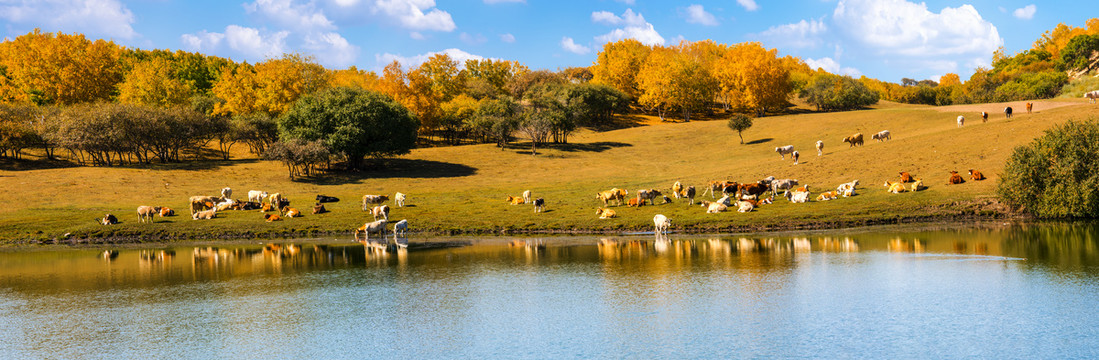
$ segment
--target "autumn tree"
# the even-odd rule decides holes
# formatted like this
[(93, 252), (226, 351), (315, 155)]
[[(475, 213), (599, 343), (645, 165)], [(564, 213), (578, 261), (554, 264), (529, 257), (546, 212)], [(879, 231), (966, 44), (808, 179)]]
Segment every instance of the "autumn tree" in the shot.
[(787, 99), (793, 89), (790, 79), (790, 66), (777, 57), (777, 50), (763, 48), (758, 42), (735, 44), (729, 48), (717, 62), (716, 77), (722, 90), (742, 108), (753, 110), (759, 115), (770, 109), (784, 108), (788, 103)]
[(946, 73), (940, 77), (939, 86), (946, 86), (961, 85), (960, 77), (954, 73)]
[(441, 126), (444, 132), (444, 138), (448, 140), (451, 144), (458, 144), (460, 141), (460, 133), (465, 129), (466, 123), (477, 111), (478, 104), (477, 100), (465, 95), (460, 95), (441, 105)]
[(28, 101), (40, 104), (70, 104), (109, 99), (122, 78), (122, 71), (119, 60), (121, 48), (112, 42), (102, 40), (90, 41), (81, 34), (43, 33), (36, 29), (32, 32), (18, 37), (13, 40), (0, 43), (0, 66), (3, 70), (6, 85), (11, 87), (3, 95), (16, 101)]
[(409, 153), (416, 143), (419, 122), (413, 113), (383, 94), (365, 90), (344, 88), (330, 88), (305, 96), (278, 120), (281, 139), (286, 140), (322, 141), (329, 151), (346, 159), (349, 168), (356, 169), (361, 168), (365, 157), (377, 159)]
[(158, 57), (134, 65), (133, 69), (127, 74), (125, 79), (119, 86), (119, 101), (123, 103), (154, 106), (162, 106), (186, 104), (195, 92), (191, 82), (182, 80), (178, 78), (172, 63), (166, 59)]
[(463, 77), (467, 82), (466, 86), (472, 86), (471, 82), (482, 83), (491, 87), (491, 91), (480, 90), (482, 93), (507, 94), (509, 89), (506, 87), (515, 77), (531, 72), (528, 68), (516, 61), (489, 59), (469, 59), (464, 63), (465, 67)]
[(343, 87), (378, 91), (379, 85), (379, 79), (376, 73), (369, 71), (360, 70), (353, 65), (347, 69), (330, 71), (329, 80), (329, 86), (334, 87)]
[(320, 65), (315, 63), (312, 58), (296, 54), (288, 54), (278, 59), (270, 59), (253, 66), (244, 65), (238, 66), (231, 72), (223, 75), (213, 89), (214, 94), (225, 102), (216, 109), (219, 114), (238, 113), (247, 113), (261, 111), (276, 116), (288, 110), (299, 97), (327, 87), (328, 81), (328, 72)]
[(637, 77), (638, 86), (640, 90), (638, 104), (657, 111), (662, 121), (667, 110), (677, 110), (682, 112), (684, 120), (689, 121), (692, 114), (708, 107), (714, 99), (717, 82), (698, 57), (686, 52), (681, 48), (658, 47), (653, 49)]
[(647, 63), (646, 59), (651, 51), (649, 47), (634, 39), (625, 39), (604, 44), (603, 50), (599, 53), (595, 64), (590, 68), (593, 76), (592, 82), (604, 84), (618, 89), (636, 100), (641, 94), (636, 77), (643, 66)]
[(636, 76), (637, 89), (636, 98), (639, 105), (657, 113), (661, 121), (665, 120), (665, 113), (675, 104), (671, 98), (672, 83), (675, 79), (672, 70), (672, 64), (676, 55), (673, 49), (661, 46), (657, 46), (652, 49)]

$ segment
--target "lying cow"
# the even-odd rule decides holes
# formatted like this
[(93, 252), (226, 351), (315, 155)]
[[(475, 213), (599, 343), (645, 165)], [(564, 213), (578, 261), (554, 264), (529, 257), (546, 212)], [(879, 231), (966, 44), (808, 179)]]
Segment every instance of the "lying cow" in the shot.
[(616, 213), (613, 209), (605, 208), (598, 208), (596, 213), (599, 217), (599, 219), (605, 219), (614, 218), (616, 217)]
[(972, 180), (978, 181), (986, 179), (984, 175), (978, 170), (969, 169), (969, 173), (970, 175)]
[(965, 180), (959, 175), (957, 171), (950, 171), (951, 175), (949, 179), (948, 185), (961, 184), (965, 182)]
[(319, 203), (325, 203), (338, 202), (340, 198), (329, 196), (321, 195), (317, 195), (315, 200)]

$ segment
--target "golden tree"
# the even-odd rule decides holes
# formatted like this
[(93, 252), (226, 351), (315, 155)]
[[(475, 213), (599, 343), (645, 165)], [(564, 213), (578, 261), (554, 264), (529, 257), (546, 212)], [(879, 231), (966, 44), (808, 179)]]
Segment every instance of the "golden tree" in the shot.
[(335, 70), (330, 72), (329, 81), (329, 86), (334, 87), (343, 87), (379, 91), (379, 79), (376, 73), (372, 71), (365, 71), (357, 69), (354, 65), (349, 68), (341, 70)]
[(102, 40), (90, 41), (81, 34), (43, 33), (36, 29), (30, 33), (20, 36), (13, 40), (0, 43), (0, 67), (5, 69), (6, 85), (12, 87), (1, 92), (16, 101), (31, 101), (42, 104), (52, 103), (69, 104), (109, 99), (118, 83), (123, 79), (119, 60), (122, 49), (112, 42)]
[(648, 55), (644, 64), (639, 70), (635, 77), (638, 93), (636, 97), (638, 104), (652, 111), (656, 111), (661, 120), (665, 120), (665, 113), (674, 105), (671, 98), (672, 82), (674, 78), (671, 65), (675, 59), (675, 50), (666, 47), (658, 46), (653, 48)]
[(191, 83), (178, 78), (172, 63), (163, 57), (156, 57), (149, 60), (135, 64), (132, 70), (126, 75), (126, 79), (119, 86), (119, 101), (123, 103), (154, 106), (185, 105), (195, 92)]
[(633, 39), (624, 39), (616, 42), (606, 43), (598, 55), (597, 60), (591, 68), (593, 76), (592, 83), (604, 84), (618, 89), (633, 98), (638, 98), (640, 94), (636, 77), (641, 68), (645, 64), (651, 48)]

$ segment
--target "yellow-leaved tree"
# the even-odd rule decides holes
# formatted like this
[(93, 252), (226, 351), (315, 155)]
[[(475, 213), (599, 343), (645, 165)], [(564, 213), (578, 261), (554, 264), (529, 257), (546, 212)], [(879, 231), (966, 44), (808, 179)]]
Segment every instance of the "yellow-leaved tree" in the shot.
[(440, 126), (440, 105), (452, 99), (463, 92), (465, 84), (464, 75), (458, 68), (459, 63), (451, 58), (446, 54), (440, 53), (432, 56), (417, 68), (413, 69), (406, 74), (408, 89), (408, 102), (410, 110), (417, 114), (421, 122), (420, 129), (430, 135)]
[(4, 96), (15, 101), (26, 101), (42, 104), (70, 104), (109, 99), (118, 83), (122, 80), (122, 70), (119, 60), (122, 48), (112, 42), (102, 40), (90, 41), (81, 34), (43, 33), (36, 29), (30, 33), (18, 37), (13, 40), (0, 43), (0, 68), (4, 69), (5, 83), (11, 88), (3, 90)]
[(328, 86), (328, 71), (308, 57), (296, 54), (288, 54), (279, 59), (270, 59), (253, 66), (243, 64), (230, 71), (224, 71), (213, 89), (213, 94), (223, 101), (215, 107), (215, 114), (248, 114), (254, 112), (263, 112), (276, 117), (289, 109), (298, 98)]
[(376, 73), (372, 71), (365, 71), (357, 69), (354, 65), (349, 68), (341, 70), (335, 70), (330, 72), (329, 81), (329, 86), (334, 87), (342, 87), (362, 89), (377, 91), (379, 86), (379, 79)]
[(674, 106), (671, 95), (673, 76), (671, 65), (676, 54), (673, 49), (661, 46), (655, 46), (649, 53), (644, 64), (640, 68), (635, 78), (638, 93), (636, 97), (638, 104), (651, 111), (655, 111), (661, 120), (665, 120), (665, 114)]
[(242, 115), (254, 113), (258, 111), (256, 96), (258, 86), (255, 80), (255, 72), (253, 66), (245, 62), (237, 65), (232, 65), (223, 70), (219, 79), (215, 82), (211, 91), (221, 102), (215, 103), (213, 114), (228, 115), (233, 114)]
[(597, 60), (590, 69), (593, 76), (591, 83), (603, 84), (613, 87), (625, 93), (635, 99), (639, 98), (640, 92), (637, 82), (635, 78), (645, 63), (651, 49), (637, 40), (631, 39), (625, 39), (604, 44), (603, 50), (598, 55)]
[(135, 64), (119, 87), (119, 101), (123, 103), (154, 106), (165, 106), (186, 104), (195, 92), (192, 83), (178, 78), (172, 63), (164, 57), (154, 57), (148, 60)]
[(777, 49), (766, 50), (758, 42), (749, 42), (732, 45), (718, 62), (717, 79), (723, 91), (728, 92), (740, 107), (756, 111), (759, 115), (770, 109), (785, 107), (788, 103), (787, 99), (793, 88), (789, 75), (790, 67), (777, 57)]

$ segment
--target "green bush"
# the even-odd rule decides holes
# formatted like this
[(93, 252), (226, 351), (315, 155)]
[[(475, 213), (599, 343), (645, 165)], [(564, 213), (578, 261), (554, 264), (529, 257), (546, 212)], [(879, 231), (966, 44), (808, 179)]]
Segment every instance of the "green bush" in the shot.
[(1010, 206), (1041, 218), (1099, 218), (1099, 162), (1099, 124), (1093, 120), (1084, 122), (1071, 121), (1050, 130), (1030, 144), (1016, 148), (1006, 166), (997, 189), (1000, 199)]

